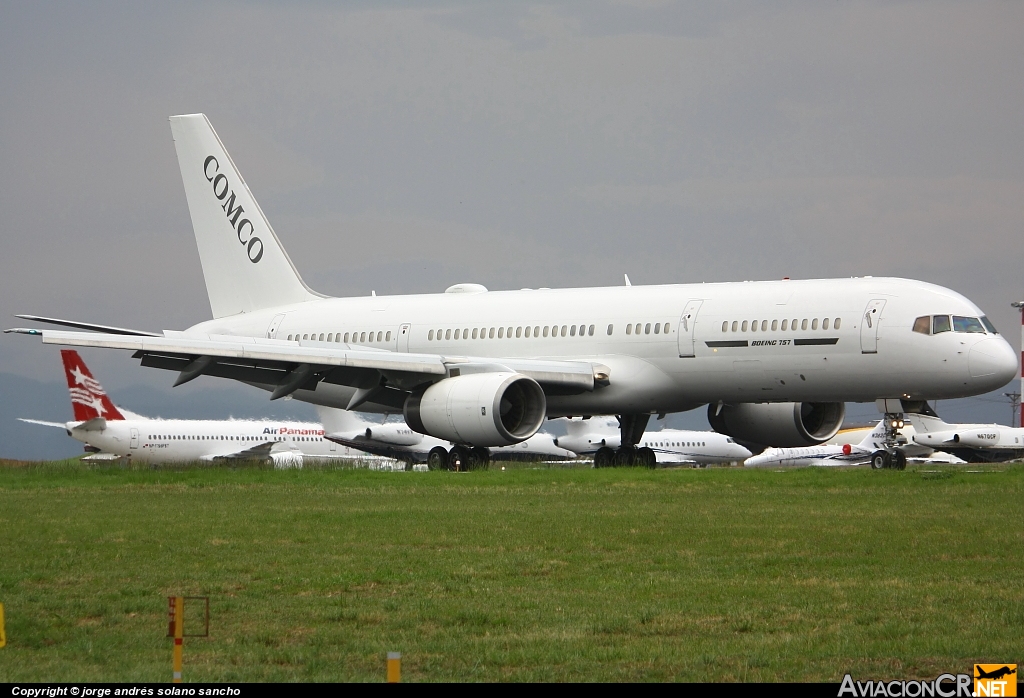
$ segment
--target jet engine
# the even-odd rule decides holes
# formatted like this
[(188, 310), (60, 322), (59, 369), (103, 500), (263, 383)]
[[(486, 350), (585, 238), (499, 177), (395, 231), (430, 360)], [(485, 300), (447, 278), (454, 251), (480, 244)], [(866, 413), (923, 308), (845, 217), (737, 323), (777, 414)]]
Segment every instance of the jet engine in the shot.
[(785, 403), (748, 403), (726, 404), (719, 409), (716, 403), (709, 404), (708, 419), (714, 431), (733, 437), (739, 441), (774, 447), (802, 447), (820, 444), (834, 437), (842, 424), (845, 413), (845, 403), (827, 403), (789, 402)]
[(415, 393), (407, 398), (404, 407), (404, 416), (407, 424), (417, 432), (457, 443), (481, 447), (493, 447), (509, 445), (526, 440), (538, 431), (546, 415), (546, 398), (538, 383), (531, 378), (514, 372), (487, 372), (450, 377), (433, 384), (421, 393)]
[(270, 453), (270, 459), (276, 469), (295, 468), (301, 468), (303, 465), (303, 455), (301, 452), (289, 450), (275, 452)]
[(379, 442), (401, 446), (410, 446), (418, 444), (422, 441), (422, 435), (413, 431), (403, 424), (386, 423), (370, 427), (365, 428), (365, 435), (367, 439), (371, 439)]

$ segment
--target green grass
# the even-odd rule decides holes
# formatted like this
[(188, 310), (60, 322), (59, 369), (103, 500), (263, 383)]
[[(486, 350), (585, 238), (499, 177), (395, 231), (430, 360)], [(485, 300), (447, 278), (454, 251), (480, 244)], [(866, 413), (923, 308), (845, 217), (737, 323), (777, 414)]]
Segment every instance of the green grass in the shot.
[(374, 473), (363, 470), (131, 469), (65, 464), (0, 468), (0, 601), (6, 605), (8, 646), (0, 651), (0, 681), (169, 680), (171, 647), (166, 635), (166, 596), (178, 593), (211, 596), (211, 638), (185, 640), (185, 681), (383, 680), (387, 650), (403, 652), (403, 680), (838, 680), (848, 671), (860, 677), (932, 677), (943, 671), (965, 671), (974, 660), (1021, 662), (1020, 628), (1024, 626), (1024, 467), (1004, 466), (987, 473), (800, 469), (782, 473), (739, 469), (671, 470), (510, 469), (468, 473)]

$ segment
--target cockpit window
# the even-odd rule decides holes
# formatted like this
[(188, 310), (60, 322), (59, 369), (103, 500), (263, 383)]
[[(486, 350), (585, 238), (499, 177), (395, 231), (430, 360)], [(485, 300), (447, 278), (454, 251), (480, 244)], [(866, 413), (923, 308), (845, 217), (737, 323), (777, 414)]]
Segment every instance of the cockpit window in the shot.
[(953, 327), (955, 332), (972, 333), (985, 333), (985, 329), (981, 322), (975, 317), (953, 316)]
[(982, 323), (985, 327), (987, 331), (993, 334), (998, 334), (998, 332), (991, 321), (986, 316), (982, 316), (980, 319)]
[(917, 317), (913, 326), (913, 332), (924, 334), (929, 334), (930, 330), (931, 320), (929, 316)]
[(938, 315), (933, 317), (933, 334), (938, 334), (938, 333), (951, 331), (950, 317), (947, 315)]

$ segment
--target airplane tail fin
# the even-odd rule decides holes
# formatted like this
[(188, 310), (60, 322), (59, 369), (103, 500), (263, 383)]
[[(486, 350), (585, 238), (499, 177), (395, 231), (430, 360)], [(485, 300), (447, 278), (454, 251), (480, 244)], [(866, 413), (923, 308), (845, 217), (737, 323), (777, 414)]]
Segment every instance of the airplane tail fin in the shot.
[(112, 402), (100, 384), (94, 378), (76, 350), (61, 350), (62, 359), (73, 409), (75, 421), (83, 422), (97, 418), (104, 418), (108, 420), (125, 420), (124, 416)]
[(885, 427), (884, 420), (880, 420), (876, 425), (858, 445), (857, 443), (858, 448), (866, 450), (875, 450), (885, 437)]
[(170, 123), (213, 316), (217, 318), (283, 305), (303, 302), (321, 297), (306, 286), (206, 116), (202, 114), (170, 116)]
[(945, 431), (954, 427), (946, 423), (936, 415), (917, 414), (913, 413), (907, 413), (906, 418), (914, 428), (916, 433), (925, 433), (937, 431)]
[(360, 431), (366, 428), (367, 423), (354, 412), (342, 409), (320, 406), (316, 407), (323, 427), (326, 434), (342, 434), (351, 432)]

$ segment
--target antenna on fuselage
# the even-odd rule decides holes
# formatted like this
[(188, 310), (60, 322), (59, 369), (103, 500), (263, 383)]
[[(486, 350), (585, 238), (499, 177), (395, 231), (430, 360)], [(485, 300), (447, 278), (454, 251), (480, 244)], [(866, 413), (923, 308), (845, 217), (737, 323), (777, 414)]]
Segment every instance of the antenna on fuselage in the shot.
[(632, 285), (628, 276), (628, 274), (624, 274), (624, 278), (625, 284), (628, 287)]

